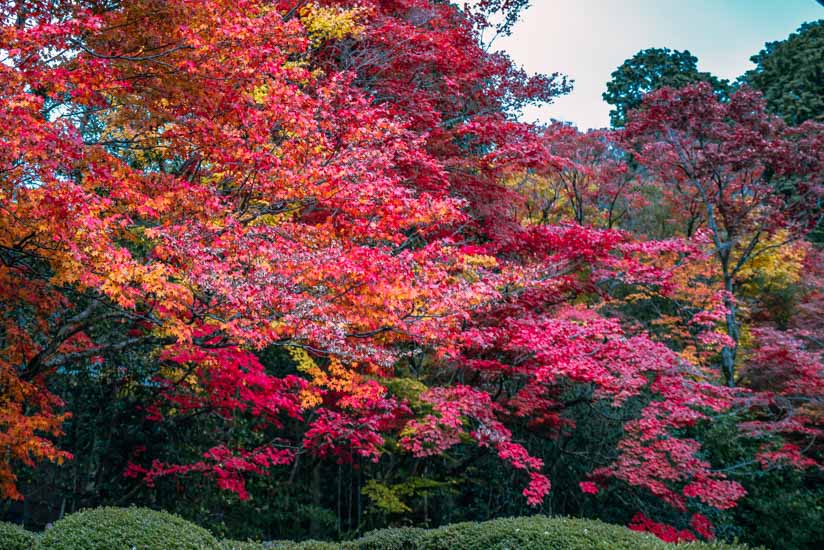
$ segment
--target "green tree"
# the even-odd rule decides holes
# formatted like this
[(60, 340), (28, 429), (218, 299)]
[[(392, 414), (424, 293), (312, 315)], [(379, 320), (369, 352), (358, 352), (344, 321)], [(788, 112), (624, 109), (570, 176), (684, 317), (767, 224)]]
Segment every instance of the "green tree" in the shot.
[(764, 48), (750, 59), (757, 66), (743, 75), (740, 80), (761, 91), (764, 95), (769, 109), (776, 114), (783, 117), (789, 124), (797, 125), (809, 119), (824, 120), (824, 18), (818, 21), (805, 23), (785, 40), (766, 43)]
[(695, 82), (702, 81), (709, 82), (719, 95), (726, 96), (730, 88), (728, 81), (719, 79), (710, 73), (699, 71), (697, 67), (698, 59), (687, 50), (681, 51), (664, 48), (649, 48), (638, 52), (632, 58), (628, 59), (613, 72), (606, 91), (601, 97), (613, 107), (610, 113), (612, 127), (623, 127), (629, 111), (639, 106), (644, 95), (663, 87), (680, 88)]

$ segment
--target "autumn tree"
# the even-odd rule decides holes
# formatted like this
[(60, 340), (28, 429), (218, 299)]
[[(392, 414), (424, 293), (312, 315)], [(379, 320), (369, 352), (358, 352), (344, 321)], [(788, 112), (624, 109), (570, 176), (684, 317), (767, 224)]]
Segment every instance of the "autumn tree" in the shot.
[[(732, 341), (722, 352), (722, 371), (726, 384), (735, 385), (735, 366), (740, 334), (735, 299), (740, 271), (758, 256), (801, 237), (819, 221), (820, 213), (815, 206), (820, 196), (822, 170), (821, 127), (811, 123), (798, 128), (787, 127), (781, 120), (767, 113), (760, 95), (748, 89), (739, 90), (726, 102), (719, 101), (707, 83), (677, 90), (666, 88), (649, 95), (640, 108), (631, 115), (624, 134), (627, 144), (636, 152), (638, 161), (664, 184), (686, 186), (704, 207), (703, 217), (710, 232), (725, 291), (727, 332)], [(766, 242), (779, 233), (783, 236), (779, 242)]]
[(549, 224), (572, 220), (579, 224), (611, 229), (618, 226), (629, 217), (629, 213), (643, 206), (644, 200), (640, 195), (637, 175), (628, 168), (626, 156), (608, 131), (592, 130), (584, 133), (566, 124), (554, 123), (544, 130), (544, 136), (549, 152), (557, 158), (556, 162), (541, 169), (534, 169), (521, 174), (517, 174), (507, 181), (508, 185), (524, 197), (525, 216), (529, 223)]
[[(94, 3), (35, 3), (3, 4), (4, 162), (3, 170), (4, 288), (3, 374), (16, 384), (34, 384), (30, 390), (7, 392), (9, 411), (30, 411), (35, 389), (48, 404), (47, 376), (66, 366), (99, 361), (108, 353), (146, 344), (159, 360), (155, 382), (178, 411), (212, 408), (228, 423), (239, 413), (259, 417), (270, 430), (320, 404), (327, 380), (315, 371), (276, 379), (267, 373), (254, 353), (271, 345), (310, 349), (324, 357), (324, 367), (341, 366), (325, 411), (311, 417), (305, 441), (284, 448), (270, 439), (250, 450), (225, 447), (219, 440), (205, 455), (209, 460), (171, 471), (207, 471), (225, 488), (244, 493), (241, 473), (291, 461), (305, 447), (320, 455), (379, 457), (380, 431), (401, 428), (405, 405), (362, 374), (385, 372), (398, 357), (398, 343), (449, 343), (466, 310), (497, 296), (495, 279), (468, 281), (460, 273), (476, 269), (462, 258), (447, 228), (467, 222), (462, 200), (452, 196), (447, 167), (457, 174), (480, 161), (503, 165), (530, 148), (537, 159), (546, 157), (528, 127), (508, 120), (505, 111), (564, 90), (566, 85), (544, 77), (527, 78), (501, 55), (487, 55), (474, 41), (473, 26), (452, 6), (421, 2), (395, 6), (289, 3), (235, 6), (134, 3), (105, 10)], [(537, 469), (501, 431), (501, 456), (525, 470)], [(437, 78), (411, 84), (404, 74), (418, 73), (427, 66)], [(492, 181), (500, 168), (492, 168), (469, 185)], [(410, 66), (409, 51), (422, 56)], [(359, 433), (357, 445), (346, 433)]]

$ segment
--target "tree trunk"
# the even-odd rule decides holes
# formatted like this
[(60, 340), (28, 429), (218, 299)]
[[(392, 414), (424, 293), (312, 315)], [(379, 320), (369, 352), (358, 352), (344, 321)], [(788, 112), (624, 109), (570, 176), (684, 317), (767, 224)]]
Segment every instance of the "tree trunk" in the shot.
[(733, 277), (729, 276), (725, 276), (725, 288), (727, 295), (724, 302), (727, 309), (726, 317), (727, 333), (734, 343), (730, 346), (725, 346), (722, 350), (722, 372), (725, 383), (728, 387), (735, 387), (735, 363), (740, 336), (737, 318), (737, 311), (733, 293), (734, 287)]
[[(322, 498), (323, 494), (322, 490), (321, 469), (321, 465), (320, 461), (317, 461), (312, 470), (311, 492), (313, 505), (320, 509), (322, 502)], [(316, 516), (318, 515), (313, 513), (310, 522), (310, 535), (316, 538), (321, 538), (322, 534), (322, 527)]]

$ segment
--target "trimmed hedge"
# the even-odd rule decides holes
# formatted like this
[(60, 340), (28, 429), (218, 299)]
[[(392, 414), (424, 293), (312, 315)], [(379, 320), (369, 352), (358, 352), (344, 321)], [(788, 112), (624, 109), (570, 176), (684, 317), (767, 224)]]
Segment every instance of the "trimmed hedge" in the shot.
[(36, 535), (15, 524), (0, 522), (0, 550), (32, 550), (37, 539)]
[[(355, 548), (367, 550), (370, 549), (403, 550), (413, 548), (417, 548), (416, 544), (427, 536), (431, 532), (421, 528), (408, 527), (404, 528), (397, 528), (383, 529), (366, 533), (363, 537), (355, 541), (345, 543), (344, 546), (347, 550), (350, 548)], [(476, 525), (485, 527), (486, 523), (476, 524)]]
[(207, 530), (171, 514), (142, 508), (118, 508), (105, 507), (78, 512), (58, 521), (43, 535), (37, 550), (220, 550), (220, 544)]
[[(342, 544), (345, 550), (375, 550), (379, 549), (396, 550), (476, 550), (480, 549), (591, 550), (662, 550), (676, 547), (658, 539), (651, 534), (635, 532), (621, 526), (613, 525), (594, 520), (536, 516), (499, 519), (480, 523), (472, 522), (453, 524), (430, 530), (413, 529), (388, 529), (369, 533), (361, 539)], [(697, 549), (740, 550), (746, 547), (714, 543), (703, 543), (678, 544), (677, 548)]]
[(279, 540), (277, 541), (259, 542), (228, 540), (221, 541), (221, 550), (340, 550), (341, 547), (339, 543), (335, 543), (311, 540), (299, 542)]
[(678, 549), (697, 550), (744, 550), (746, 546), (717, 543), (693, 543), (674, 545), (662, 542), (651, 534), (635, 532), (623, 527), (592, 520), (538, 516), (500, 519), (479, 523), (468, 522), (448, 525), (435, 529), (395, 528), (373, 531), (356, 540), (339, 543), (312, 541), (295, 542), (287, 541), (247, 542), (228, 540), (219, 543), (208, 531), (175, 515), (141, 508), (99, 508), (73, 514), (59, 521), (40, 538), (15, 525), (0, 523), (0, 550), (398, 550), (650, 550)]
[(256, 542), (247, 541), (229, 540), (224, 540), (220, 542), (220, 546), (221, 550), (258, 550), (263, 547), (262, 543)]
[(398, 528), (373, 531), (356, 540), (339, 543), (274, 541), (267, 543), (242, 543), (231, 541), (224, 542), (224, 550), (495, 550), (662, 550), (674, 548), (692, 550), (745, 550), (746, 546), (697, 542), (675, 545), (666, 543), (649, 534), (632, 531), (624, 527), (593, 520), (535, 516), (528, 517), (500, 519), (479, 523), (460, 523), (429, 530), (417, 528)]

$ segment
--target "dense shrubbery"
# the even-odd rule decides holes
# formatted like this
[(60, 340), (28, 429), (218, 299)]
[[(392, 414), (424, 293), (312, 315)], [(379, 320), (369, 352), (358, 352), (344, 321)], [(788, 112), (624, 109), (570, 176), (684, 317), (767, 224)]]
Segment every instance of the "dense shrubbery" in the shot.
[[(664, 542), (649, 534), (635, 532), (623, 527), (608, 524), (595, 520), (535, 516), (531, 517), (498, 519), (480, 523), (469, 522), (450, 525), (431, 530), (409, 529), (392, 529), (375, 531), (356, 541), (344, 544), (344, 549), (383, 550), (464, 550), (521, 548), (525, 549), (568, 550), (653, 550), (671, 548), (670, 544)], [(707, 548), (730, 549), (743, 547), (712, 543), (691, 543), (682, 547), (689, 548)]]
[(340, 550), (341, 545), (336, 543), (310, 540), (301, 542), (287, 541), (286, 540), (261, 542), (226, 540), (221, 543), (221, 550)]
[[(392, 528), (373, 531), (356, 540), (344, 542), (339, 544), (310, 541), (299, 543), (279, 542), (261, 543), (224, 541), (224, 550), (412, 550), (468, 550), (491, 549), (573, 550), (655, 550), (674, 547), (649, 534), (635, 532), (620, 526), (612, 525), (595, 520), (535, 516), (530, 517), (498, 519), (485, 522), (465, 522), (432, 529), (408, 528)], [(693, 542), (680, 545), (678, 548), (732, 550), (746, 547), (726, 544)]]
[[(219, 543), (208, 531), (171, 514), (138, 508), (100, 508), (73, 514), (61, 520), (43, 536), (41, 542), (35, 546), (37, 536), (11, 524), (0, 524), (0, 550), (177, 550), (477, 550), (481, 549), (580, 550), (661, 550), (673, 547), (648, 533), (639, 533), (623, 527), (592, 520), (538, 516), (500, 519), (484, 522), (464, 522), (433, 529), (409, 528), (392, 528), (373, 531), (358, 539), (339, 543), (318, 541), (275, 541), (261, 542), (226, 540)], [(692, 542), (678, 548), (732, 550), (746, 547), (717, 543)]]
[(207, 530), (171, 514), (142, 508), (118, 508), (104, 507), (73, 514), (55, 523), (53, 527), (46, 532), (38, 546), (39, 550), (219, 550), (219, 543)]
[(0, 550), (29, 550), (33, 546), (36, 539), (36, 535), (27, 531), (16, 525), (4, 522), (0, 522)]

